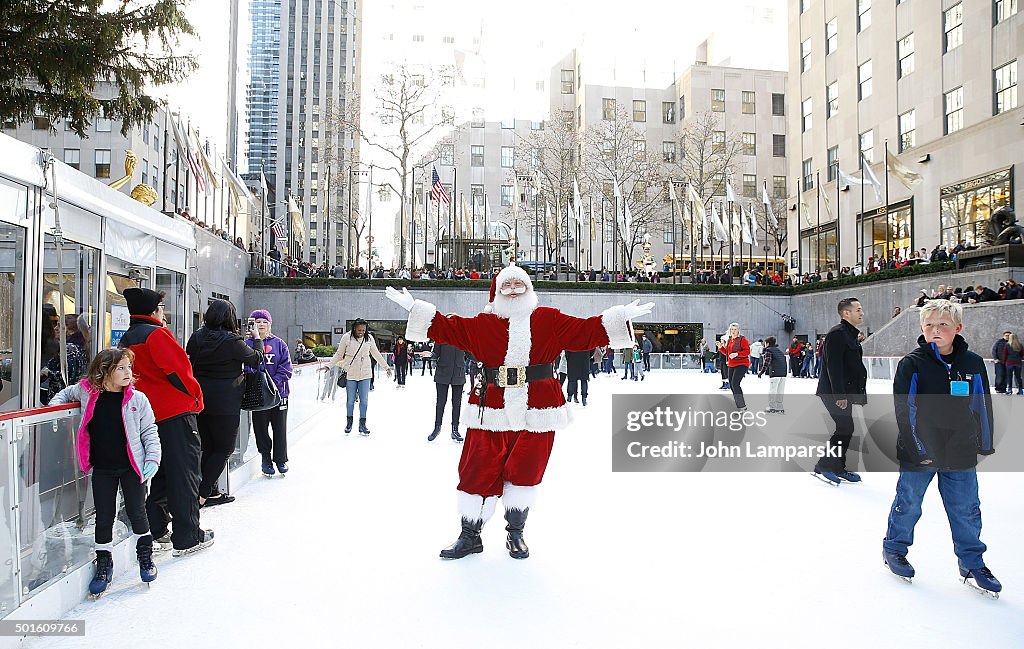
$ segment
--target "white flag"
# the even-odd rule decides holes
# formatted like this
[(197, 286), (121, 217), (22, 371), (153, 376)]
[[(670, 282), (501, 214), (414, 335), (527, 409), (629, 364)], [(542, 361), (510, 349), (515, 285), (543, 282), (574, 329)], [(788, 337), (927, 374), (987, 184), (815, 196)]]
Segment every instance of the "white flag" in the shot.
[(727, 240), (727, 232), (716, 210), (714, 203), (711, 204), (711, 218), (714, 229), (715, 240), (723, 242)]
[(876, 200), (880, 202), (883, 200), (882, 193), (882, 185), (877, 178), (867, 160), (862, 155), (863, 171), (863, 176), (871, 185), (876, 197)]
[(513, 195), (512, 210), (514, 219), (518, 218), (519, 210), (521, 205), (522, 199), (518, 185), (518, 176), (513, 172)]
[(772, 209), (771, 202), (767, 193), (765, 185), (762, 187), (763, 195), (763, 205), (764, 205), (770, 222), (773, 228), (778, 228), (778, 223)]
[(886, 150), (886, 165), (888, 172), (895, 176), (908, 189), (912, 190), (923, 182), (922, 175), (911, 170), (890, 152)]
[(853, 185), (858, 186), (871, 184), (867, 180), (851, 176), (847, 174), (840, 169), (838, 172), (838, 177), (841, 184), (846, 185)]
[(734, 203), (738, 202), (730, 181), (727, 181), (726, 183), (727, 201)]
[(753, 206), (753, 204), (749, 205), (748, 217), (751, 231), (752, 245), (756, 247), (759, 246), (757, 231), (758, 233), (757, 221)]
[(674, 189), (674, 182), (669, 181), (669, 198), (672, 203), (677, 203), (678, 199)]
[(827, 216), (829, 221), (835, 220), (831, 207), (828, 196), (828, 192), (823, 191), (822, 192), (819, 185), (819, 193), (823, 200)]
[(613, 189), (614, 197), (621, 199), (622, 195), (616, 178), (613, 181)]
[(741, 225), (741, 230), (742, 242), (745, 244), (752, 244), (753, 240), (749, 222), (749, 218), (745, 210), (741, 207), (739, 218)]
[(632, 217), (627, 203), (624, 199), (623, 204), (623, 237), (624, 241), (631, 241), (632, 234)]
[(582, 214), (582, 201), (577, 181), (574, 177), (573, 185), (574, 191), (573, 210), (575, 219), (580, 226), (581, 227), (585, 227)]

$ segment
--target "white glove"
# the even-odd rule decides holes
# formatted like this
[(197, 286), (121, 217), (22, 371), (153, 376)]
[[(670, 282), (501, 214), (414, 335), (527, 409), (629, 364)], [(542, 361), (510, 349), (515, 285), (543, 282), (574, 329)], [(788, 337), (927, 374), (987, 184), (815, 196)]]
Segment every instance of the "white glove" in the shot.
[(628, 321), (631, 321), (638, 317), (650, 314), (654, 307), (654, 302), (649, 302), (644, 304), (640, 304), (638, 299), (623, 306), (625, 317)]
[(401, 292), (389, 286), (385, 290), (386, 297), (408, 311), (412, 310), (415, 300), (408, 291), (408, 288), (403, 288)]

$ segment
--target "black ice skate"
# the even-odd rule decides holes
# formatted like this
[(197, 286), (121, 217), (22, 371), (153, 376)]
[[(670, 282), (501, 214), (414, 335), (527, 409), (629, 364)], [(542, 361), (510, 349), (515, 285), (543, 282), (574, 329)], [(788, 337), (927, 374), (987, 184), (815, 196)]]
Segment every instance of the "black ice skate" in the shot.
[(345, 426), (344, 432), (346, 435), (351, 433), (351, 432), (353, 425), (353, 417), (349, 416), (347, 419), (346, 428)]
[(529, 508), (522, 510), (514, 508), (506, 510), (505, 515), (507, 523), (506, 530), (508, 534), (507, 537), (506, 546), (511, 557), (517, 559), (524, 559), (529, 557), (529, 549), (523, 537), (523, 532)]
[(98, 599), (107, 589), (112, 580), (113, 572), (113, 562), (110, 550), (97, 550), (96, 553), (94, 577), (89, 585), (90, 599)]
[(453, 423), (451, 437), (453, 441), (460, 443), (464, 441), (463, 437), (459, 433), (459, 423)]
[(427, 440), (432, 441), (439, 435), (441, 427), (441, 423), (435, 423), (434, 429), (428, 436)]
[(905, 555), (883, 550), (883, 562), (893, 574), (908, 583), (912, 583), (912, 579), (915, 575), (915, 571), (912, 565), (908, 561)]
[(366, 418), (359, 418), (359, 434), (363, 436), (369, 436), (371, 432), (366, 426)]
[(140, 577), (142, 581), (148, 585), (156, 579), (158, 571), (153, 561), (153, 540), (151, 534), (139, 539), (137, 543), (137, 555), (140, 571)]
[(982, 567), (974, 570), (966, 570), (960, 567), (960, 575), (963, 582), (977, 591), (994, 599), (998, 599), (1002, 588), (1001, 584), (987, 567)]
[(480, 536), (483, 524), (483, 520), (479, 519), (472, 521), (462, 517), (462, 531), (459, 537), (453, 544), (441, 551), (440, 557), (444, 559), (459, 559), (474, 553), (479, 553), (483, 551), (482, 541)]

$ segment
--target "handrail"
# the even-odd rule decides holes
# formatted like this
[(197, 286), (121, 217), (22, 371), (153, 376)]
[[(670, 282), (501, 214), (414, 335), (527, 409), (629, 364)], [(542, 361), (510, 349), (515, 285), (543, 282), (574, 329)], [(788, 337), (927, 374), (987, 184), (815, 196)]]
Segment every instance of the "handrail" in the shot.
[(0, 412), (0, 421), (4, 421), (14, 419), (27, 417), (54, 412), (58, 412), (62, 410), (73, 410), (81, 407), (80, 402), (69, 402), (62, 404), (4, 412)]

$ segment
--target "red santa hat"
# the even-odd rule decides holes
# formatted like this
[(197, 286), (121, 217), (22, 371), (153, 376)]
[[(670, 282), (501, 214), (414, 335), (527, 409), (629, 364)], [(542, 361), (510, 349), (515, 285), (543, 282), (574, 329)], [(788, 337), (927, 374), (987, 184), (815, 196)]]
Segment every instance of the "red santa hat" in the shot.
[(510, 279), (517, 279), (521, 281), (526, 285), (528, 293), (533, 292), (534, 288), (528, 273), (522, 268), (512, 262), (498, 273), (492, 277), (488, 303), (484, 309), (485, 314), (493, 312), (493, 305), (498, 288), (501, 284)]

